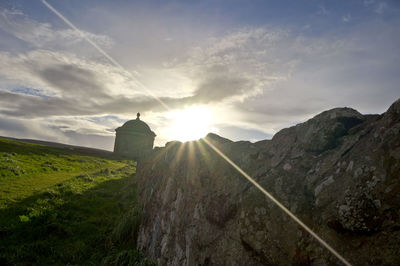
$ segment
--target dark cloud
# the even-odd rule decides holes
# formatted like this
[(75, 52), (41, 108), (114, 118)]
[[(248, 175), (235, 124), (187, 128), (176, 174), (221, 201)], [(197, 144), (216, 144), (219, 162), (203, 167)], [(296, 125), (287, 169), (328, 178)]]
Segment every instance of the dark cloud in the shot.
[[(5, 125), (14, 131), (29, 132), (30, 128), (4, 121), (10, 117), (24, 121), (34, 128), (29, 119), (41, 118), (54, 121), (54, 125), (42, 128), (71, 141), (79, 142), (78, 137), (90, 142), (85, 136), (97, 136), (88, 130), (96, 123), (110, 127), (115, 125), (102, 120), (92, 121), (69, 127), (52, 117), (67, 117), (78, 120), (83, 116), (113, 115), (118, 116), (134, 116), (137, 111), (152, 111), (155, 117), (166, 111), (160, 100), (173, 109), (181, 109), (189, 105), (204, 104), (229, 112), (220, 123), (227, 122), (221, 128), (229, 137), (240, 136), (250, 139), (254, 136), (262, 138), (264, 132), (271, 132), (306, 119), (326, 109), (341, 106), (353, 107), (361, 112), (382, 112), (399, 96), (400, 20), (392, 18), (380, 21), (372, 20), (355, 25), (356, 16), (343, 28), (334, 32), (305, 33), (294, 26), (285, 28), (265, 26), (258, 28), (231, 28), (222, 35), (220, 30), (211, 34), (199, 35), (188, 26), (186, 38), (192, 41), (185, 44), (179, 39), (186, 25), (165, 24), (166, 31), (156, 32), (160, 24), (142, 30), (144, 24), (126, 23), (126, 17), (111, 12), (118, 24), (109, 23), (111, 32), (118, 40), (116, 49), (109, 50), (128, 69), (137, 69), (142, 82), (157, 79), (161, 80), (150, 84), (148, 89), (161, 97), (154, 99), (140, 90), (125, 72), (106, 64), (97, 57), (92, 57), (94, 50), (81, 50), (82, 40), (77, 40), (76, 32), (66, 29), (57, 29), (49, 24), (36, 22), (17, 12), (5, 12), (0, 19), (0, 27), (6, 32), (30, 44), (29, 51), (6, 49), (0, 52), (0, 85), (4, 90), (0, 92), (0, 110)], [(168, 44), (161, 40), (169, 36), (170, 27), (175, 32)], [(30, 87), (38, 90), (15, 90), (16, 87)], [(138, 34), (127, 34), (133, 24)], [(164, 79), (168, 84), (163, 88), (154, 88), (153, 84), (163, 86)], [(177, 89), (171, 84), (187, 81)], [(170, 121), (166, 121), (160, 128), (169, 126)], [(81, 132), (76, 134), (68, 128), (73, 128)], [(249, 128), (244, 131), (238, 130), (239, 126)], [(150, 16), (145, 21), (153, 21), (154, 17)], [(92, 137), (101, 143), (103, 139)], [(9, 83), (16, 86), (2, 86)]]
[(26, 130), (27, 132), (27, 126), (17, 121), (17, 120), (0, 117), (0, 130), (6, 130), (10, 132), (19, 132), (24, 133)]
[(188, 97), (188, 101), (192, 103), (203, 103), (218, 102), (230, 97), (238, 95), (242, 95), (249, 91), (253, 90), (252, 82), (249, 80), (239, 76), (232, 76), (224, 75), (222, 76), (213, 77), (204, 81), (200, 85), (192, 97)]
[(109, 95), (104, 85), (100, 83), (98, 75), (89, 70), (73, 65), (63, 65), (53, 65), (49, 66), (43, 70), (37, 70), (36, 72), (40, 78), (51, 86), (57, 88), (60, 92), (62, 96), (37, 97), (23, 93), (13, 93), (5, 91), (0, 91), (0, 101), (3, 107), (0, 111), (3, 115), (22, 117), (78, 116), (87, 115), (116, 114), (130, 114), (134, 113), (138, 110), (142, 111), (165, 111), (165, 108), (159, 103), (161, 101), (171, 108), (181, 108), (188, 105), (201, 104), (216, 103), (235, 96), (242, 95), (249, 91), (253, 90), (253, 82), (245, 77), (227, 75), (226, 73), (214, 73), (209, 77), (205, 76), (199, 86), (194, 92), (192, 96), (175, 98), (171, 97), (160, 97), (158, 100), (148, 96), (132, 97)]
[(105, 98), (109, 96), (105, 92), (104, 84), (101, 84), (98, 78), (93, 71), (71, 64), (62, 64), (60, 65), (51, 65), (42, 70), (37, 71), (38, 76), (51, 86), (58, 89), (62, 93), (64, 97), (69, 98), (82, 97)]
[(78, 100), (80, 99), (74, 100), (65, 98), (51, 97), (46, 98), (38, 97), (22, 94), (17, 94), (4, 91), (0, 91), (0, 102), (1, 104), (0, 113), (9, 116), (29, 118), (70, 115), (77, 115), (91, 113), (87, 108), (88, 106)]

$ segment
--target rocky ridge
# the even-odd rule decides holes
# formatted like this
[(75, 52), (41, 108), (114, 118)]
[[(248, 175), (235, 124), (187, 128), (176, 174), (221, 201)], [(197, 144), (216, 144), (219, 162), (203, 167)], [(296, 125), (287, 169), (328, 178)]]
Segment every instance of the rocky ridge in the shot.
[[(350, 108), (338, 108), (326, 111), (303, 123), (280, 131), (272, 139), (253, 143), (245, 141), (234, 142), (211, 133), (205, 138), (217, 147), (309, 226), (354, 265), (400, 265), (400, 100), (396, 100), (386, 113), (379, 115), (363, 115)], [(152, 157), (138, 164), (139, 199), (143, 208), (143, 217), (137, 238), (138, 247), (161, 265), (340, 265), (339, 261), (313, 239), (209, 147), (204, 140), (183, 143), (172, 142), (154, 152)]]

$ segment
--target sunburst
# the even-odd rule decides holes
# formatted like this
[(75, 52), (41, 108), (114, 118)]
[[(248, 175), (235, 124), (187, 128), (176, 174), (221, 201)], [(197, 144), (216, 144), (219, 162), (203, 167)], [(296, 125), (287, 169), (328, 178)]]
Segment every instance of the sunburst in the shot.
[(171, 112), (168, 116), (172, 119), (172, 123), (168, 128), (167, 133), (172, 139), (182, 141), (186, 141), (195, 140), (206, 136), (206, 134), (216, 129), (212, 127), (213, 118), (211, 110), (204, 106), (193, 106), (180, 110)]

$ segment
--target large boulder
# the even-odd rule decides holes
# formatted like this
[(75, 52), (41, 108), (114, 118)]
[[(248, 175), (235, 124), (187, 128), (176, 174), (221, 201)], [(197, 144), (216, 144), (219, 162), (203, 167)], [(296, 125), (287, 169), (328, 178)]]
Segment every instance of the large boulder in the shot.
[(304, 150), (319, 153), (332, 149), (339, 145), (342, 137), (348, 134), (349, 130), (363, 122), (366, 119), (360, 113), (353, 109), (349, 108), (336, 108), (324, 112), (318, 115), (304, 123), (298, 125), (287, 130), (283, 130), (275, 135), (273, 139), (277, 141), (286, 134), (291, 134), (296, 137), (296, 140), (302, 145)]
[(256, 143), (231, 141), (213, 134), (205, 140), (183, 143), (175, 142), (155, 151), (151, 159), (139, 163), (138, 169), (139, 200), (143, 208), (143, 216), (138, 237), (138, 247), (161, 265), (341, 265), (338, 260), (284, 213), (206, 143), (212, 143), (311, 228), (354, 265), (400, 265), (400, 102), (396, 101), (385, 114), (377, 116), (364, 116), (349, 108), (337, 108), (322, 113), (306, 122), (279, 132), (270, 140)]

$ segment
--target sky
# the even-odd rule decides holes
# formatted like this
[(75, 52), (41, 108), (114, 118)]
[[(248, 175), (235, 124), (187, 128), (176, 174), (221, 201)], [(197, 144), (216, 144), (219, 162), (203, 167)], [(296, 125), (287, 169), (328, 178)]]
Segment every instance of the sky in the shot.
[[(209, 131), (231, 139), (255, 141), (270, 138), (281, 129), (307, 120), (321, 112), (336, 107), (351, 107), (364, 114), (385, 112), (400, 95), (400, 2), (395, 0), (325, 1), (320, 0), (278, 1), (266, 0), (164, 1), (46, 0), (49, 4), (76, 26), (80, 32), (73, 29), (57, 16), (40, 0), (1, 0), (0, 5), (0, 136), (38, 139), (112, 150), (116, 128), (141, 113), (141, 117), (157, 135), (155, 143), (159, 147), (172, 140), (182, 141), (204, 137)], [(107, 57), (87, 41), (88, 39), (103, 51)]]

